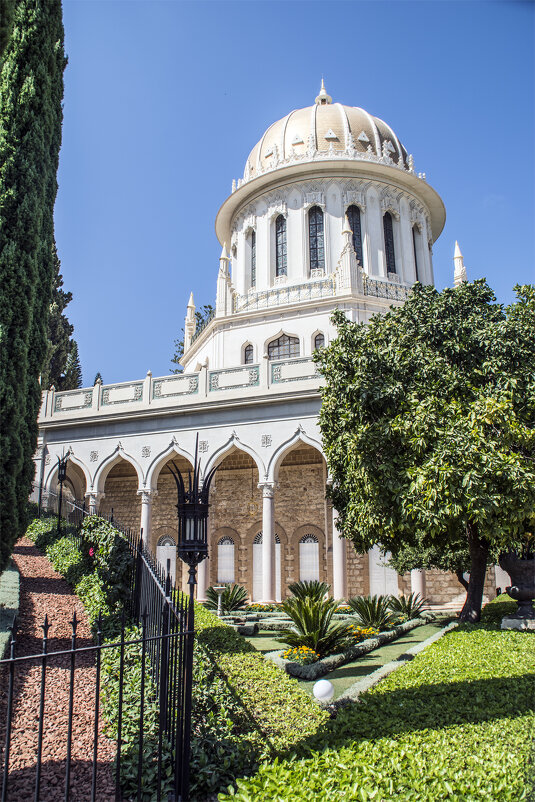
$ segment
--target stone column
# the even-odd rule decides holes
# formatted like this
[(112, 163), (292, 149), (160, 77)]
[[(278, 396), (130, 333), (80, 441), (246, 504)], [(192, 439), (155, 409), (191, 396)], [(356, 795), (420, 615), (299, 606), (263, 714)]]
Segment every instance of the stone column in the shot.
[(340, 536), (335, 523), (336, 513), (334, 507), (332, 511), (333, 553), (333, 597), (336, 599), (345, 599), (347, 595), (347, 573), (346, 550), (346, 540)]
[(425, 570), (412, 569), (411, 572), (411, 592), (420, 594), (422, 600), (425, 596)]
[(140, 527), (143, 531), (143, 542), (146, 548), (150, 548), (150, 539), (152, 519), (152, 500), (157, 494), (157, 490), (145, 489), (141, 489), (136, 492), (141, 498), (141, 518)]
[(262, 540), (262, 572), (263, 576), (262, 589), (262, 599), (263, 603), (271, 603), (275, 601), (275, 585), (274, 578), (275, 556), (274, 521), (274, 497), (275, 483), (268, 482), (257, 485), (263, 492)]
[(94, 491), (89, 491), (85, 493), (86, 505), (87, 510), (90, 515), (97, 515), (101, 501), (105, 496), (104, 492)]
[(198, 565), (197, 574), (197, 601), (206, 601), (206, 590), (208, 583), (208, 556)]

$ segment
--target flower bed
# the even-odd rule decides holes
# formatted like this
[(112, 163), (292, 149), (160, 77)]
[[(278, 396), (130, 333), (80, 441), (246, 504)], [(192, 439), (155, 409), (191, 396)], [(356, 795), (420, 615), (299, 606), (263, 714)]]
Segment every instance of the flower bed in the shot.
[(406, 622), (394, 627), (390, 630), (380, 633), (374, 637), (366, 639), (350, 647), (343, 652), (328, 656), (313, 663), (304, 665), (292, 660), (284, 659), (282, 651), (269, 652), (264, 656), (280, 667), (285, 669), (288, 674), (295, 677), (311, 681), (316, 679), (353, 660), (375, 649), (384, 644), (395, 640), (404, 634), (419, 626), (426, 624), (427, 620), (423, 617)]

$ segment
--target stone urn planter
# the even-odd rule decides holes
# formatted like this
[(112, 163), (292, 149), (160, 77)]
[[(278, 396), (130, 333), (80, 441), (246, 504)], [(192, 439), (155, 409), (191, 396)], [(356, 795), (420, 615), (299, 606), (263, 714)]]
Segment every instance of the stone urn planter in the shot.
[[(532, 603), (535, 598), (535, 559), (521, 559), (514, 551), (501, 554), (499, 560), (500, 567), (508, 573), (511, 579), (511, 585), (505, 589), (509, 596), (517, 601), (517, 611), (513, 614), (502, 620), (502, 628), (512, 628), (535, 629), (535, 610)], [(503, 625), (508, 622), (506, 626)]]

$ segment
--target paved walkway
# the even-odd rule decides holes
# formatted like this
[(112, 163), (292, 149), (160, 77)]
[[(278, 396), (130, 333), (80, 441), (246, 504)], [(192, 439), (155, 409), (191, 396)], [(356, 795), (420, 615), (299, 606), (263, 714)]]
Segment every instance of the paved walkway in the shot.
[[(23, 538), (16, 545), (13, 560), (21, 574), (20, 599), (16, 656), (37, 654), (42, 651), (42, 624), (46, 613), (50, 622), (48, 652), (71, 648), (71, 621), (74, 609), (78, 619), (77, 642), (79, 646), (92, 644), (89, 624), (82, 603), (73, 593), (70, 585), (53, 570), (47, 558), (41, 555), (29, 539)], [(15, 683), (8, 797), (12, 802), (24, 802), (34, 798), (37, 737), (41, 668), (39, 662), (21, 663), (15, 677)], [(66, 739), (68, 712), (69, 684), (68, 657), (54, 659), (47, 671), (40, 799), (44, 802), (59, 802), (64, 799), (65, 789)], [(70, 795), (71, 802), (88, 802), (90, 798), (93, 740), (93, 717), (95, 694), (95, 671), (91, 654), (77, 656), (73, 726)], [(115, 753), (115, 744), (105, 737), (100, 726), (98, 747), (98, 802), (113, 802), (115, 786), (111, 766)], [(8, 682), (7, 671), (0, 673), (0, 765), (3, 769), (5, 736), (6, 706)]]

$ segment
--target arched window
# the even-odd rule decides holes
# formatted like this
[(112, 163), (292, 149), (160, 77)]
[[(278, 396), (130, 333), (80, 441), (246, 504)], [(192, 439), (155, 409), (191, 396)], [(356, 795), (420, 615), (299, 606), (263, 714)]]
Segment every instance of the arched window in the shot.
[(251, 264), (250, 262), (251, 270), (251, 287), (256, 287), (256, 233), (253, 229), (250, 236), (250, 246), (251, 250), (250, 254)]
[(219, 540), (218, 545), (217, 572), (217, 582), (223, 584), (232, 584), (234, 581), (234, 542), (231, 537), (225, 536)]
[(388, 273), (396, 273), (395, 252), (394, 247), (393, 224), (390, 212), (386, 212), (383, 217), (384, 240), (385, 248), (386, 265)]
[[(262, 552), (262, 547), (263, 537), (261, 531), (255, 537), (253, 541), (253, 601), (261, 600), (263, 596)], [(281, 549), (279, 536), (275, 534), (275, 600), (281, 601)]]
[(276, 277), (287, 275), (287, 245), (286, 222), (285, 218), (282, 214), (277, 217), (275, 222), (276, 244)]
[(310, 270), (324, 270), (325, 266), (324, 239), (324, 230), (323, 213), (320, 207), (315, 206), (310, 209), (308, 214), (309, 224), (309, 242), (310, 264)]
[(253, 347), (250, 343), (245, 347), (244, 352), (244, 364), (252, 364), (253, 362)]
[(314, 338), (314, 350), (317, 350), (324, 347), (325, 343), (325, 338), (323, 333), (318, 333)]
[(348, 207), (346, 214), (352, 233), (352, 243), (358, 260), (361, 266), (363, 266), (362, 241), (361, 228), (361, 215), (359, 207), (355, 205), (352, 205)]
[(415, 269), (415, 280), (420, 282), (419, 273), (417, 252), (417, 238), (418, 234), (417, 227), (413, 226), (412, 230), (413, 244), (414, 261)]
[(277, 339), (268, 344), (268, 358), (274, 360), (294, 357), (298, 357), (300, 353), (299, 340), (297, 337), (293, 337), (283, 334)]
[(176, 543), (172, 536), (168, 535), (164, 535), (158, 539), (156, 550), (156, 558), (163, 571), (165, 576), (170, 575), (172, 584), (174, 585), (176, 573)]
[(319, 544), (318, 539), (315, 535), (307, 534), (299, 541), (299, 573), (300, 581), (304, 581), (319, 580)]

